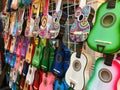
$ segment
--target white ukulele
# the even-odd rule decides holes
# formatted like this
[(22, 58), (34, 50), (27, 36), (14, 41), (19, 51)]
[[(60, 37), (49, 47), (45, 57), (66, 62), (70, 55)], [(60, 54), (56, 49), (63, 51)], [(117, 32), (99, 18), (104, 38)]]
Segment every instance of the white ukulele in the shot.
[(29, 86), (30, 85), (32, 84), (34, 80), (34, 77), (35, 71), (38, 69), (34, 67), (35, 66), (29, 65), (28, 73), (27, 74), (26, 78), (26, 82)]
[(84, 53), (81, 53), (80, 49), (79, 49), (82, 45), (82, 43), (78, 45), (77, 52), (74, 52), (71, 56), (70, 65), (66, 73), (65, 78), (65, 79), (67, 83), (72, 89), (77, 90), (82, 90), (84, 88), (85, 84), (85, 70), (88, 60)]

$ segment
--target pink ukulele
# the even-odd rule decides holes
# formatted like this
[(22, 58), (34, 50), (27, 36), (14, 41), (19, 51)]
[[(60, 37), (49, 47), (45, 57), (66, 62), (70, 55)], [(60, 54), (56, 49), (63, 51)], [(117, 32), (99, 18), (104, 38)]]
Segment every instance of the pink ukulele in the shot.
[(40, 85), (39, 90), (53, 90), (53, 84), (55, 80), (55, 76), (50, 72), (46, 73), (43, 73), (42, 79), (42, 83)]

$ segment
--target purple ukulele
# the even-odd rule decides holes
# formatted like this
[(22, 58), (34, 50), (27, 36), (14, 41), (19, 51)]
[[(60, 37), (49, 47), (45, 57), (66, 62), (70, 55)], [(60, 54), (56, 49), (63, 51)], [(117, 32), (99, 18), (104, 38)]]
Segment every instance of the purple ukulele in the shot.
[(53, 15), (52, 18), (52, 22), (48, 31), (48, 34), (49, 38), (53, 39), (57, 37), (59, 33), (60, 29), (60, 23), (59, 22), (62, 15), (62, 11), (60, 9), (61, 4), (62, 0), (59, 0), (57, 3), (56, 7), (56, 11)]
[[(91, 7), (91, 6), (85, 4), (84, 6), (84, 3), (86, 3), (87, 2), (82, 1), (85, 2), (81, 4), (79, 6), (75, 11), (76, 11), (75, 14), (75, 18), (76, 18), (72, 26), (71, 25), (70, 33), (70, 37), (73, 41), (80, 42), (85, 41), (87, 38), (90, 31), (90, 27), (91, 29), (90, 25), (91, 25), (94, 14), (94, 11)], [(92, 15), (92, 20), (91, 18)]]
[(21, 57), (24, 58), (25, 58), (26, 54), (29, 41), (27, 37), (24, 37), (24, 39), (21, 51)]

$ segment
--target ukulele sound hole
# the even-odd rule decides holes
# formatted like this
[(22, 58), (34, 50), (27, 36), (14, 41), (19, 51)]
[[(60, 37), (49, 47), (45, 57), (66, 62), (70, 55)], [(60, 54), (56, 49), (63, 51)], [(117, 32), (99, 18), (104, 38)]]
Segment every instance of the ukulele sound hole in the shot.
[(104, 27), (108, 27), (112, 26), (115, 22), (116, 18), (114, 14), (112, 13), (108, 13), (104, 15), (103, 15), (101, 23)]
[(60, 55), (56, 55), (58, 56), (56, 58), (57, 62), (61, 62), (62, 58)]
[(36, 51), (36, 55), (38, 56), (39, 55), (39, 51)]
[(99, 76), (100, 80), (106, 83), (108, 83), (112, 80), (112, 76), (111, 72), (107, 69), (101, 69), (99, 72)]
[(83, 19), (83, 15), (80, 15), (79, 20), (81, 21)]
[(32, 72), (32, 70), (30, 68), (29, 74), (33, 73)]
[(73, 62), (73, 68), (75, 71), (79, 71), (81, 69), (81, 65), (80, 61), (76, 60)]
[(58, 87), (57, 90), (60, 90), (60, 87)]

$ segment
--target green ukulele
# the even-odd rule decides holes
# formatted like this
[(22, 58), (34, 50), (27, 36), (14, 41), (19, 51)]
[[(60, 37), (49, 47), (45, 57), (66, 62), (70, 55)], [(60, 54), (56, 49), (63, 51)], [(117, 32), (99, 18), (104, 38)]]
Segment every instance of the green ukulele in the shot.
[(43, 57), (41, 61), (40, 66), (41, 70), (45, 72), (51, 71), (53, 61), (54, 57), (54, 49), (50, 44), (49, 40), (47, 39), (46, 41), (46, 45), (43, 50)]
[(102, 4), (99, 8), (96, 15), (96, 20), (94, 25), (89, 34), (87, 42), (90, 48), (98, 52), (103, 53), (112, 53), (117, 52), (120, 48), (120, 12), (119, 14), (120, 6), (120, 1), (118, 0), (108, 0), (108, 1)]
[(38, 68), (40, 66), (40, 62), (42, 58), (42, 52), (44, 47), (43, 43), (40, 39), (39, 37), (38, 39), (38, 43), (35, 49), (35, 51), (32, 61), (32, 65)]

